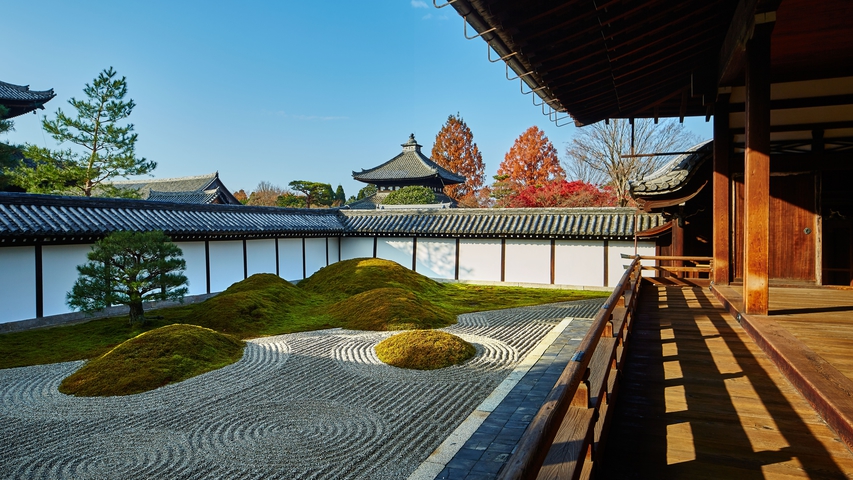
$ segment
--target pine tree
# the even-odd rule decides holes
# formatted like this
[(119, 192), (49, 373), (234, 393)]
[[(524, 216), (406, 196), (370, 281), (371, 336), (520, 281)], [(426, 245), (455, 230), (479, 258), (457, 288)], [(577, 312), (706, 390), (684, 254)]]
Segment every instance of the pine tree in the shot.
[(437, 134), (431, 153), (431, 159), (443, 168), (466, 177), (466, 181), (462, 184), (453, 185), (445, 187), (446, 194), (456, 200), (475, 193), (483, 186), (485, 177), (482, 156), (476, 144), (473, 140), (473, 135), (470, 129), (458, 113), (450, 116)]
[(148, 174), (156, 167), (156, 162), (136, 157), (135, 146), (137, 139), (133, 124), (128, 123), (122, 126), (121, 122), (130, 116), (135, 104), (132, 100), (124, 101), (127, 91), (126, 77), (118, 78), (115, 70), (111, 67), (103, 72), (84, 88), (85, 100), (70, 99), (69, 103), (76, 111), (76, 118), (72, 118), (58, 108), (55, 120), (44, 119), (42, 123), (43, 129), (59, 142), (73, 144), (77, 148), (55, 151), (31, 145), (26, 148), (25, 155), (36, 163), (36, 168), (21, 166), (12, 171), (13, 182), (30, 192), (114, 196), (139, 195), (135, 191), (118, 189), (108, 184), (109, 180), (119, 177)]
[(543, 185), (553, 180), (565, 177), (565, 173), (559, 162), (556, 149), (544, 133), (534, 125), (517, 138), (510, 150), (506, 155), (497, 172), (499, 177), (504, 177), (507, 186), (515, 191), (528, 186)]
[(187, 293), (187, 277), (181, 272), (187, 267), (182, 257), (182, 251), (161, 231), (141, 232), (117, 231), (97, 242), (87, 256), (89, 262), (77, 267), (79, 276), (67, 298), (68, 305), (84, 312), (94, 312), (116, 304), (128, 305), (130, 309), (130, 323), (144, 322), (143, 302), (155, 300), (180, 299)]
[(347, 202), (345, 201), (347, 200), (343, 187), (340, 185), (338, 185), (335, 194), (335, 202), (338, 206), (342, 205)]

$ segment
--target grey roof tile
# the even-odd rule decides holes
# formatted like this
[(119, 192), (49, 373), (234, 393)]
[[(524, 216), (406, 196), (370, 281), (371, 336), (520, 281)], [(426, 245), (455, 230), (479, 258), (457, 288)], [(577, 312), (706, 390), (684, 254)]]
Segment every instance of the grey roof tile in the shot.
[(643, 196), (664, 194), (676, 191), (686, 184), (701, 164), (713, 156), (713, 142), (709, 140), (688, 149), (691, 153), (679, 155), (656, 171), (639, 180), (629, 182), (631, 196)]
[(376, 167), (364, 169), (359, 172), (352, 171), (354, 179), (368, 183), (392, 180), (412, 180), (434, 178), (441, 178), (445, 184), (455, 184), (464, 182), (466, 178), (440, 166), (421, 153), (421, 146), (416, 143), (413, 134), (407, 143), (403, 144), (403, 152), (390, 160)]

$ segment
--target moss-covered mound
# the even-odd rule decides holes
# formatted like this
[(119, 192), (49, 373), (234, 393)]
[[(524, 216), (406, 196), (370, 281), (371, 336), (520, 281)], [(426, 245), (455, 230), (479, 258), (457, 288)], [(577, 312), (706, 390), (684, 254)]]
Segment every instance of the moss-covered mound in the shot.
[(113, 396), (133, 394), (147, 391), (229, 365), (242, 358), (244, 342), (209, 329), (193, 325), (175, 324), (148, 331), (126, 341), (99, 357), (92, 360), (62, 382), (59, 389), (62, 393), (80, 396)]
[(379, 359), (387, 364), (397, 367), (422, 370), (431, 370), (462, 363), (475, 355), (476, 351), (474, 346), (458, 337), (442, 331), (420, 330), (395, 335), (379, 343), (375, 348)]
[(306, 294), (291, 283), (272, 274), (256, 274), (240, 282), (235, 283), (222, 293), (199, 304), (189, 306), (181, 322), (199, 325), (242, 338), (249, 338), (267, 330), (270, 324), (279, 321), (286, 316), (292, 306), (303, 304), (306, 300)]
[(386, 287), (374, 289), (354, 295), (328, 307), (325, 311), (344, 328), (359, 330), (383, 331), (440, 328), (456, 323), (456, 316), (442, 308), (435, 306), (431, 302), (419, 298), (414, 294), (401, 288)]
[(392, 261), (382, 259), (364, 258), (358, 258), (335, 263), (321, 269), (308, 278), (299, 283), (299, 287), (310, 292), (318, 293), (340, 298), (358, 294), (375, 288), (396, 287), (415, 292), (423, 292), (439, 290), (442, 286), (433, 280), (410, 270)]

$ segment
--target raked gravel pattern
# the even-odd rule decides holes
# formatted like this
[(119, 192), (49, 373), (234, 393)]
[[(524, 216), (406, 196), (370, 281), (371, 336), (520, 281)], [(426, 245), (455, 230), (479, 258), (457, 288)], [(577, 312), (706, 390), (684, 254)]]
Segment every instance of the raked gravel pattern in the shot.
[(443, 329), (475, 344), (477, 355), (465, 364), (434, 371), (411, 371), (388, 366), (377, 359), (374, 346), (393, 332), (369, 332), (334, 329), (263, 338), (249, 341), (242, 359), (228, 367), (146, 393), (122, 397), (80, 398), (60, 394), (57, 389), (62, 379), (76, 370), (83, 361), (0, 370), (0, 478), (71, 478), (75, 479), (140, 478), (228, 478), (385, 479), (406, 478), (454, 430), (562, 318), (588, 316), (587, 312), (596, 310), (603, 300), (581, 301), (462, 315), (456, 325)]

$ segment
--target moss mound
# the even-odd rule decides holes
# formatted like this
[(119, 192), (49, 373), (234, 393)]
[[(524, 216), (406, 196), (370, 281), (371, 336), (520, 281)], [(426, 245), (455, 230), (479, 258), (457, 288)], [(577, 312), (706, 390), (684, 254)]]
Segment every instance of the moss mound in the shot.
[(202, 326), (243, 338), (255, 336), (266, 330), (268, 326), (286, 316), (291, 306), (303, 304), (306, 300), (305, 293), (291, 283), (272, 274), (256, 274), (244, 280), (236, 283), (220, 294), (196, 305), (189, 306), (186, 315), (181, 319), (181, 323), (189, 323)]
[(423, 292), (440, 290), (442, 286), (433, 280), (410, 270), (392, 261), (382, 259), (360, 258), (338, 262), (321, 269), (307, 279), (300, 282), (299, 287), (308, 291), (340, 298), (355, 295), (375, 288), (396, 287), (415, 292)]
[(420, 330), (395, 335), (379, 343), (375, 348), (379, 359), (387, 364), (402, 368), (425, 370), (430, 370), (442, 368), (461, 363), (475, 356), (476, 350), (474, 346), (458, 337), (442, 331)]
[(113, 396), (134, 394), (147, 391), (229, 365), (242, 358), (244, 342), (209, 329), (193, 325), (175, 324), (155, 329), (141, 334), (122, 343), (106, 353), (88, 362), (75, 373), (64, 379), (59, 388), (62, 393), (79, 396)]
[(384, 331), (440, 328), (456, 323), (456, 316), (444, 309), (436, 306), (429, 301), (418, 298), (415, 294), (401, 288), (385, 287), (362, 292), (332, 305), (325, 310), (330, 316), (339, 322), (341, 327), (358, 330)]

